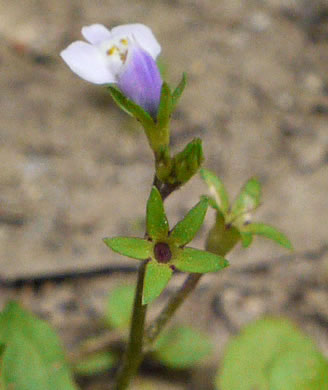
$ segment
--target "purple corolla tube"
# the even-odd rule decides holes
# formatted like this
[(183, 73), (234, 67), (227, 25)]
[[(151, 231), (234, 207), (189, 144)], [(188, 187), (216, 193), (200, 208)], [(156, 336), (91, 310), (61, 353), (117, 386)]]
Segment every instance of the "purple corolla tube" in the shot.
[(126, 62), (118, 79), (118, 86), (125, 95), (139, 105), (155, 119), (160, 100), (162, 81), (160, 73), (156, 63), (152, 57), (146, 52), (134, 44), (128, 52)]

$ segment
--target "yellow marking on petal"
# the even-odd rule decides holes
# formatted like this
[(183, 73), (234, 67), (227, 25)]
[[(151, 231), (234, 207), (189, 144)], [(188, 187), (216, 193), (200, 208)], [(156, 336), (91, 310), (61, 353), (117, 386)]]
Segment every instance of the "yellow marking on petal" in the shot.
[(120, 40), (120, 43), (126, 46), (128, 45), (128, 40), (125, 38), (124, 38)]
[(113, 46), (108, 50), (106, 51), (107, 55), (111, 55), (115, 54), (118, 50), (119, 49), (115, 46)]

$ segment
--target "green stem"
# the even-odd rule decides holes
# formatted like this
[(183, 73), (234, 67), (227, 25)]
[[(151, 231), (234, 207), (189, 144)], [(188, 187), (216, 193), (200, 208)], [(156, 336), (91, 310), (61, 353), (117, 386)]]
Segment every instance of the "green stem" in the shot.
[(197, 285), (203, 274), (194, 273), (189, 275), (186, 279), (184, 283), (174, 296), (170, 299), (168, 303), (156, 319), (148, 328), (146, 331), (145, 340), (145, 345), (147, 350), (151, 349), (151, 346), (165, 326), (169, 321), (177, 310), (185, 300), (190, 293), (194, 290)]
[(179, 185), (175, 184), (164, 183), (155, 175), (153, 183), (154, 186), (156, 186), (160, 193), (163, 201), (164, 202), (167, 197), (173, 192), (179, 188)]
[[(115, 384), (114, 390), (123, 390), (127, 389), (131, 381), (136, 374), (143, 357), (143, 350), (144, 328), (147, 306), (148, 305), (142, 305), (142, 301), (144, 281), (147, 260), (140, 265), (138, 272), (138, 278), (135, 296), (133, 312), (130, 330), (129, 342), (123, 358), (123, 363), (119, 370)], [(154, 184), (160, 192), (163, 200), (172, 192), (176, 189), (162, 183), (157, 179), (155, 174), (154, 180)]]
[(117, 390), (124, 390), (128, 388), (130, 382), (135, 375), (142, 360), (142, 350), (144, 331), (144, 327), (147, 305), (142, 305), (142, 299), (144, 280), (146, 265), (147, 261), (144, 261), (140, 266), (138, 272), (138, 277), (132, 318), (130, 330), (130, 335), (128, 345), (123, 359), (123, 363), (118, 373), (116, 383), (114, 389)]

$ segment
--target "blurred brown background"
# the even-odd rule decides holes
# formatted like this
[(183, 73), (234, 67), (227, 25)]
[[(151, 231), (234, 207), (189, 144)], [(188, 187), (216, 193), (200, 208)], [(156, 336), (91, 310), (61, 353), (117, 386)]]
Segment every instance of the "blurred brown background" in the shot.
[[(150, 25), (162, 46), (161, 58), (166, 70), (166, 80), (172, 85), (177, 84), (184, 70), (188, 75), (188, 85), (172, 122), (172, 143), (178, 151), (195, 136), (203, 139), (206, 159), (205, 166), (215, 171), (224, 181), (231, 194), (235, 195), (245, 180), (256, 174), (263, 185), (263, 205), (255, 217), (282, 229), (294, 243), (295, 251), (291, 254), (265, 240), (257, 239), (249, 250), (236, 249), (229, 257), (232, 266), (221, 275), (210, 275), (203, 279), (203, 287), (180, 313), (180, 319), (192, 321), (196, 311), (200, 326), (213, 334), (218, 356), (228, 336), (249, 321), (266, 313), (287, 314), (306, 329), (328, 354), (328, 205), (328, 2), (316, 0), (161, 0), (119, 1), (11, 0), (0, 5), (0, 277), (7, 281), (66, 272), (88, 270), (103, 266), (117, 268), (136, 264), (110, 252), (101, 241), (102, 237), (114, 235), (142, 235), (145, 205), (153, 175), (152, 156), (141, 130), (136, 123), (117, 109), (103, 88), (81, 80), (71, 72), (59, 57), (59, 52), (73, 40), (81, 39), (80, 30), (83, 25), (102, 23), (109, 27), (121, 24), (138, 22)], [(10, 297), (19, 297), (30, 307), (51, 320), (60, 329), (67, 345), (75, 332), (92, 328), (87, 318), (100, 316), (104, 296), (114, 284), (132, 276), (123, 272), (111, 276), (46, 286), (38, 291), (1, 286), (0, 304)], [(167, 201), (172, 226), (207, 189), (197, 177)], [(75, 302), (74, 310), (64, 311), (62, 302)], [(206, 228), (193, 245), (201, 247)], [(213, 214), (209, 213), (204, 227), (211, 227)], [(179, 275), (171, 285), (173, 290), (182, 280)]]

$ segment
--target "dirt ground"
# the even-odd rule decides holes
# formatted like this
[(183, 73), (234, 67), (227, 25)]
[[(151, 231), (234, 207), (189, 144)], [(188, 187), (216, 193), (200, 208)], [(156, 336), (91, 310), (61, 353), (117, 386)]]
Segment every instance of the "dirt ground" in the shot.
[[(94, 326), (88, 319), (101, 315), (103, 302), (108, 290), (121, 281), (134, 278), (133, 274), (124, 272), (125, 267), (135, 266), (135, 262), (114, 255), (103, 245), (101, 237), (117, 235), (142, 235), (144, 228), (144, 210), (153, 174), (152, 156), (141, 129), (114, 105), (104, 89), (81, 80), (71, 72), (59, 57), (59, 52), (73, 40), (81, 39), (80, 30), (83, 25), (102, 23), (109, 27), (126, 23), (138, 22), (150, 25), (162, 46), (162, 62), (165, 66), (166, 80), (172, 85), (177, 84), (183, 71), (187, 72), (188, 84), (172, 122), (172, 142), (175, 150), (179, 150), (195, 136), (203, 139), (207, 167), (217, 172), (234, 196), (245, 180), (256, 174), (263, 186), (263, 205), (257, 213), (257, 218), (280, 228), (292, 241), (296, 250), (291, 254), (267, 241), (258, 239), (247, 251), (237, 248), (229, 257), (232, 266), (221, 275), (207, 275), (199, 290), (179, 314), (179, 321), (193, 322), (196, 312), (200, 327), (213, 334), (218, 359), (229, 336), (246, 323), (266, 313), (284, 314), (295, 320), (313, 337), (328, 357), (328, 198), (328, 1), (310, 0), (163, 0), (118, 1), (13, 0), (0, 2), (0, 274), (2, 282), (91, 270), (103, 267), (121, 271), (112, 275), (41, 286), (38, 293), (28, 288), (0, 287), (0, 305), (10, 297), (18, 297), (29, 307), (52, 321), (68, 347)], [(199, 178), (195, 179), (167, 200), (167, 209), (172, 226), (207, 190)], [(196, 371), (186, 385), (178, 384), (176, 389), (211, 389)], [(213, 215), (209, 212), (204, 229), (194, 244), (200, 248), (207, 229), (211, 226)], [(64, 301), (75, 301), (75, 311), (61, 313)], [(179, 274), (169, 287), (172, 291), (182, 280)], [(105, 388), (101, 384), (87, 383), (85, 389)]]

